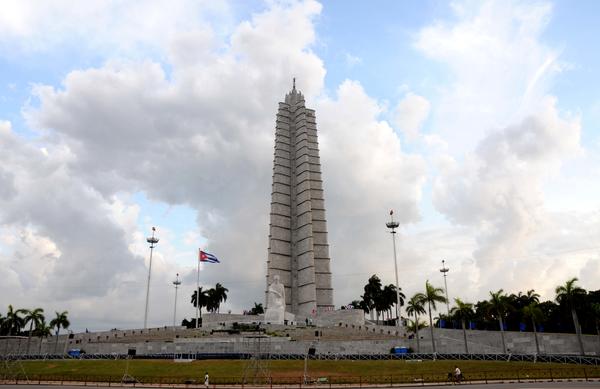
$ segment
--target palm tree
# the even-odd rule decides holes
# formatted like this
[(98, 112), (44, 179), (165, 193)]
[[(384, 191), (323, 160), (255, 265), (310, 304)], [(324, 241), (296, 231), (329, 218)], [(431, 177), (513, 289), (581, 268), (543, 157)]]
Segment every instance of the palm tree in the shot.
[(372, 275), (369, 279), (367, 285), (364, 286), (364, 293), (361, 297), (364, 302), (364, 304), (368, 309), (367, 313), (371, 312), (371, 319), (373, 319), (372, 315), (373, 311), (377, 311), (377, 315), (380, 315), (376, 305), (380, 295), (382, 286), (381, 281), (377, 275)]
[(444, 303), (447, 301), (444, 295), (444, 290), (441, 288), (437, 288), (431, 285), (427, 279), (426, 284), (425, 293), (422, 294), (422, 300), (423, 305), (427, 302), (428, 308), (429, 318), (433, 353), (436, 353), (436, 349), (434, 335), (433, 330), (432, 307), (435, 311), (436, 307), (436, 303)]
[(556, 296), (556, 300), (559, 304), (564, 305), (571, 310), (573, 322), (578, 339), (581, 355), (584, 355), (584, 348), (581, 333), (581, 329), (575, 307), (581, 298), (586, 295), (586, 291), (582, 288), (576, 285), (578, 278), (574, 277), (573, 279), (567, 280), (565, 284), (555, 288)]
[(368, 314), (372, 311), (370, 311), (368, 300), (367, 302), (363, 297), (364, 296), (360, 296), (361, 298), (361, 300), (359, 302), (359, 308), (363, 310), (364, 314)]
[(56, 328), (56, 340), (54, 354), (56, 354), (57, 353), (58, 341), (61, 327), (62, 328), (66, 329), (69, 327), (70, 323), (67, 317), (68, 313), (67, 311), (62, 311), (64, 312), (54, 312), (56, 313), (56, 317), (50, 321), (50, 327), (52, 328)]
[(7, 330), (9, 336), (14, 334), (17, 335), (25, 325), (24, 320), (20, 315), (26, 310), (20, 309), (14, 310), (13, 306), (9, 305), (5, 320), (4, 321), (4, 325)]
[(41, 354), (42, 343), (42, 339), (47, 337), (52, 334), (51, 333), (52, 327), (49, 325), (43, 320), (36, 328), (34, 332), (36, 336), (40, 337), (40, 340), (38, 354)]
[(507, 313), (509, 311), (514, 309), (509, 302), (508, 295), (507, 297), (502, 288), (496, 292), (489, 292), (491, 297), (488, 303), (489, 303), (487, 307), (488, 312), (492, 317), (497, 319), (500, 327), (503, 352), (505, 354), (507, 353), (506, 348), (504, 332), (504, 325), (503, 318)]
[(195, 290), (191, 297), (191, 302), (193, 306), (198, 308), (199, 310), (199, 319), (201, 319), (201, 313), (202, 307), (207, 307), (209, 302), (209, 297), (208, 292), (207, 290), (203, 290), (200, 286), (196, 292)]
[(207, 302), (206, 307), (207, 311), (211, 312), (212, 313), (216, 312), (218, 303), (218, 299), (216, 295), (216, 290), (213, 288), (211, 288), (207, 290)]
[(464, 302), (458, 298), (454, 298), (456, 306), (451, 309), (450, 313), (455, 318), (461, 321), (465, 346), (465, 353), (468, 354), (468, 345), (466, 331), (466, 321), (473, 317), (474, 313), (473, 304)]
[(538, 302), (532, 302), (526, 306), (522, 309), (523, 317), (526, 318), (530, 318), (532, 324), (536, 349), (536, 353), (540, 355), (540, 350), (537, 335), (536, 323), (542, 322), (544, 317), (542, 310), (538, 306)]
[(214, 295), (215, 303), (217, 312), (219, 311), (220, 305), (222, 302), (226, 302), (228, 289), (224, 287), (219, 283), (217, 283), (214, 289), (215, 290)]
[[(408, 301), (406, 309), (407, 315), (411, 316), (412, 315), (415, 319), (413, 323), (419, 323), (418, 315), (426, 313), (422, 302), (424, 297), (422, 293), (417, 293)], [(417, 340), (417, 352), (420, 353), (419, 326), (415, 325), (414, 327), (415, 331), (415, 335)]]
[(414, 320), (409, 319), (408, 322), (407, 328), (410, 332), (417, 333), (421, 329), (426, 328), (427, 326), (426, 322), (422, 321), (421, 320), (417, 318), (418, 319)]
[[(393, 316), (392, 309), (398, 302), (399, 299), (400, 307), (397, 309), (404, 305), (404, 301), (405, 297), (404, 293), (400, 290), (398, 290), (398, 297), (396, 294), (396, 288), (394, 284), (389, 284), (383, 288), (382, 293), (382, 299), (386, 308), (388, 312), (388, 319)], [(400, 317), (398, 317), (397, 320), (400, 320)]]
[(525, 295), (522, 295), (527, 302), (527, 306), (528, 305), (532, 303), (539, 303), (540, 294), (539, 296), (539, 294), (534, 291), (536, 290), (531, 289), (530, 291), (529, 289)]
[(264, 308), (262, 304), (263, 303), (256, 303), (255, 301), (254, 306), (250, 311), (250, 315), (255, 315), (264, 314)]
[(25, 310), (24, 324), (30, 323), (28, 334), (28, 339), (26, 349), (26, 354), (29, 354), (30, 343), (33, 332), (34, 324), (36, 328), (45, 320), (43, 313), (44, 312), (42, 308), (36, 308), (32, 310)]

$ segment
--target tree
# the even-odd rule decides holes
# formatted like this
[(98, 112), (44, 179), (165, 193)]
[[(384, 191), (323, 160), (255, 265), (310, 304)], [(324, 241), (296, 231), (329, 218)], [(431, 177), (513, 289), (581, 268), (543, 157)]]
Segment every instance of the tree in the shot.
[(539, 294), (534, 291), (536, 290), (530, 289), (532, 290), (528, 290), (526, 294), (522, 297), (525, 301), (526, 305), (529, 305), (533, 303), (538, 304), (539, 302), (540, 295)]
[[(411, 332), (416, 333), (420, 330), (426, 328), (427, 326), (426, 322), (422, 321), (419, 319), (413, 320), (409, 319), (408, 322), (407, 329)], [(421, 352), (417, 349), (417, 353)], [(418, 341), (417, 343), (417, 347), (418, 347)]]
[(194, 291), (191, 297), (191, 302), (193, 306), (198, 308), (199, 312), (199, 319), (201, 319), (201, 315), (202, 307), (207, 307), (209, 302), (209, 297), (208, 292), (207, 290), (203, 290), (200, 286), (197, 291)]
[(531, 321), (533, 329), (534, 337), (536, 348), (536, 353), (540, 355), (540, 350), (537, 335), (536, 323), (542, 322), (544, 317), (542, 311), (539, 307), (537, 302), (533, 301), (522, 309), (522, 311), (524, 318), (529, 318)]
[(4, 322), (4, 326), (9, 336), (14, 335), (18, 335), (21, 330), (25, 324), (24, 319), (20, 315), (26, 310), (20, 309), (14, 310), (13, 306), (9, 304), (7, 313)]
[(487, 302), (489, 303), (487, 307), (488, 313), (493, 318), (497, 319), (500, 327), (503, 352), (505, 354), (507, 353), (504, 332), (504, 323), (503, 318), (506, 314), (508, 312), (514, 309), (509, 302), (508, 295), (507, 297), (502, 288), (495, 293), (490, 291), (490, 300)]
[(463, 333), (465, 348), (465, 353), (469, 353), (468, 349), (468, 345), (466, 331), (466, 321), (473, 317), (474, 313), (473, 304), (464, 302), (458, 298), (454, 298), (456, 306), (451, 309), (450, 314), (456, 319), (460, 320), (462, 325)]
[(43, 321), (37, 326), (36, 327), (34, 331), (35, 336), (41, 337), (40, 338), (40, 340), (38, 354), (41, 354), (42, 343), (42, 339), (47, 337), (52, 334), (51, 333), (52, 327), (45, 322), (45, 320), (41, 320)]
[(58, 341), (61, 327), (62, 328), (67, 329), (70, 325), (70, 323), (67, 317), (68, 313), (67, 311), (62, 311), (64, 312), (54, 312), (56, 313), (56, 317), (50, 321), (50, 327), (52, 328), (56, 328), (56, 338), (54, 354), (56, 354), (57, 353)]
[(437, 288), (431, 285), (427, 279), (426, 284), (425, 293), (422, 294), (422, 300), (423, 305), (427, 302), (428, 308), (430, 329), (431, 333), (431, 337), (433, 352), (436, 353), (435, 339), (434, 338), (433, 328), (432, 309), (436, 310), (436, 303), (446, 303), (447, 300), (444, 296), (444, 290), (441, 288)]
[(256, 303), (255, 301), (254, 306), (250, 311), (249, 311), (251, 315), (255, 315), (264, 314), (264, 309), (262, 303)]
[[(418, 293), (411, 297), (411, 298), (408, 302), (406, 307), (407, 315), (412, 316), (416, 319), (412, 323), (419, 323), (419, 318), (417, 317), (421, 314), (425, 314), (426, 312), (423, 305), (423, 301), (424, 297), (422, 293)], [(414, 325), (414, 331), (417, 341), (417, 352), (420, 353), (419, 325)], [(410, 331), (410, 325), (409, 328)]]
[(367, 307), (366, 313), (371, 313), (371, 319), (373, 318), (372, 314), (373, 310), (377, 312), (377, 316), (379, 316), (379, 312), (377, 309), (377, 303), (380, 299), (381, 291), (382, 286), (381, 281), (376, 275), (372, 275), (369, 279), (367, 284), (364, 287), (364, 293), (361, 297), (364, 302), (364, 307)]
[(571, 312), (573, 322), (578, 339), (581, 355), (584, 355), (584, 348), (581, 333), (581, 329), (576, 311), (576, 307), (581, 300), (586, 295), (586, 291), (582, 288), (576, 285), (578, 278), (574, 277), (569, 280), (563, 285), (556, 287), (556, 300), (559, 304), (567, 307)]
[(353, 308), (351, 309), (362, 309), (361, 302), (360, 300), (354, 300), (349, 304), (347, 304)]
[(45, 316), (44, 318), (43, 312), (44, 312), (42, 308), (36, 308), (32, 310), (25, 310), (24, 324), (29, 323), (28, 339), (26, 349), (26, 354), (29, 354), (30, 344), (31, 339), (33, 332), (33, 327), (38, 328), (41, 323), (45, 321)]
[[(405, 296), (401, 290), (401, 287), (398, 291), (398, 297), (396, 294), (396, 288), (394, 284), (389, 284), (383, 288), (382, 293), (383, 307), (386, 307), (389, 313), (388, 318), (393, 316), (392, 309), (397, 303), (399, 299), (400, 304), (399, 308), (404, 305)], [(400, 320), (399, 316), (396, 320)]]
[(361, 296), (361, 300), (359, 302), (359, 308), (363, 310), (365, 314), (369, 314), (371, 312), (367, 301), (364, 300), (363, 296)]
[(207, 302), (206, 307), (207, 311), (213, 313), (217, 311), (219, 304), (218, 297), (214, 288), (211, 288), (207, 290)]
[(208, 311), (213, 312), (219, 312), (220, 304), (227, 300), (227, 295), (228, 289), (224, 287), (218, 282), (215, 287), (207, 290), (207, 299), (205, 307), (206, 307)]
[(214, 295), (215, 303), (217, 312), (219, 312), (220, 304), (227, 301), (227, 294), (229, 290), (219, 283), (218, 282), (215, 286), (214, 291), (215, 289)]

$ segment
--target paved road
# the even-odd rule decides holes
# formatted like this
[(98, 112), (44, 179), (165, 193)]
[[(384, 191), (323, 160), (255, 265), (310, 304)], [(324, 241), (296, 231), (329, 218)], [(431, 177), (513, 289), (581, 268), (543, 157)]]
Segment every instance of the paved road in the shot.
[[(584, 389), (593, 388), (600, 388), (600, 380), (593, 382), (556, 382), (534, 383), (508, 383), (486, 384), (465, 384), (457, 385), (452, 389), (457, 389), (461, 388), (466, 389), (565, 389), (580, 388)], [(0, 389), (57, 389), (57, 387), (63, 387), (77, 389), (93, 387), (92, 385), (85, 386), (65, 385), (30, 385), (22, 384), (16, 385), (12, 384), (0, 385)], [(435, 389), (438, 388), (449, 388), (453, 385), (425, 385), (424, 387)], [(368, 389), (379, 389), (369, 385)], [(380, 389), (389, 389), (389, 387), (383, 387)], [(144, 388), (138, 384), (137, 388)], [(349, 387), (344, 387), (344, 389), (353, 389)], [(126, 386), (126, 388), (132, 388), (132, 386)], [(162, 388), (168, 388), (166, 385)], [(413, 386), (416, 387), (423, 387), (421, 386)], [(310, 388), (309, 386), (303, 388)]]
[[(515, 383), (493, 384), (479, 384), (471, 385), (467, 384), (459, 385), (466, 387), (463, 389), (530, 389), (560, 389), (565, 388), (574, 389), (583, 388), (581, 389), (593, 388), (600, 389), (600, 382), (539, 382), (535, 383)], [(435, 388), (441, 388), (441, 386), (435, 386)]]

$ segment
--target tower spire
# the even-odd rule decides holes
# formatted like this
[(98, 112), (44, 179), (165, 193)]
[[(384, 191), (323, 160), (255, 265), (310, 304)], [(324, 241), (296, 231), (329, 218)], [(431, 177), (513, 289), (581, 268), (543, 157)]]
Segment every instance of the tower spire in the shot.
[(293, 91), (297, 90), (296, 89), (296, 80), (294, 76), (293, 78)]

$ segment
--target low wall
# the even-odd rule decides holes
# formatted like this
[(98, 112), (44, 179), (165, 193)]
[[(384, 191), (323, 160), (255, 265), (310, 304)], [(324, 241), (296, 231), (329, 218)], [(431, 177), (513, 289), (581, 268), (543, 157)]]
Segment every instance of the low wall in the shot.
[[(314, 325), (320, 327), (334, 326), (341, 322), (356, 326), (365, 324), (364, 313), (362, 310), (355, 310), (350, 309), (346, 310), (341, 310), (321, 311), (316, 316), (306, 317), (297, 316), (296, 321), (299, 325), (308, 324)], [(209, 329), (225, 328), (235, 322), (248, 324), (259, 323), (264, 324), (264, 315), (220, 314), (222, 313), (208, 313), (202, 315), (202, 328)]]
[(315, 325), (320, 326), (335, 326), (341, 323), (345, 323), (351, 325), (364, 325), (365, 321), (364, 316), (364, 311), (351, 309), (344, 310), (340, 310), (324, 311), (320, 312), (313, 320)]
[(251, 324), (255, 323), (257, 324), (264, 321), (264, 315), (254, 315), (232, 314), (211, 313), (207, 313), (202, 315), (202, 328), (207, 329), (218, 329), (222, 328), (229, 327), (234, 323)]
[[(538, 333), (538, 340), (541, 354), (580, 354), (579, 347), (576, 334), (552, 333)], [(501, 333), (497, 331), (466, 330), (469, 353), (492, 354), (499, 354), (503, 352), (502, 347)], [(462, 330), (435, 328), (434, 333), (434, 338), (436, 342), (436, 351), (442, 353), (465, 353), (464, 339)], [(536, 350), (533, 332), (526, 332), (504, 331), (507, 353), (524, 354), (535, 354)], [(600, 355), (600, 345), (598, 337), (594, 335), (582, 335), (586, 355)], [(420, 352), (430, 353), (433, 351), (430, 329), (426, 328), (419, 332), (420, 338)], [(411, 339), (411, 346), (417, 352), (416, 339)]]
[[(137, 337), (139, 331), (129, 334), (107, 332), (110, 335), (98, 335), (90, 333), (76, 334), (71, 338), (67, 336), (51, 337), (45, 339), (20, 337), (0, 338), (0, 355), (20, 354), (39, 355), (61, 353), (74, 348), (84, 349), (87, 353), (102, 354), (125, 354), (129, 348), (135, 348), (138, 355), (161, 353), (239, 353), (250, 352), (255, 349), (252, 340), (239, 335), (218, 337), (201, 331), (193, 332), (195, 337), (176, 337), (178, 332), (189, 334), (189, 330), (172, 328), (170, 337), (165, 329), (153, 332), (166, 338), (153, 341), (151, 337), (145, 340), (122, 338), (118, 336)], [(317, 336), (312, 339), (305, 338), (294, 340), (287, 336), (273, 336), (268, 338), (268, 347), (271, 353), (284, 354), (304, 354), (309, 346), (314, 346), (318, 354), (386, 354), (395, 346), (411, 347), (415, 352), (429, 353), (433, 351), (429, 329), (420, 330), (419, 348), (415, 338), (410, 339), (405, 337), (392, 338), (386, 333), (381, 334), (381, 339), (373, 338), (379, 332), (392, 327), (356, 326), (357, 332), (351, 332), (346, 327), (337, 330), (347, 339), (324, 340)], [(538, 333), (541, 354), (580, 354), (576, 334)], [(502, 354), (502, 346), (500, 332), (496, 331), (467, 330), (467, 340), (470, 354)], [(440, 353), (465, 353), (463, 334), (462, 330), (444, 329), (434, 329), (434, 337), (436, 344), (436, 351)], [(506, 331), (505, 335), (507, 352), (517, 354), (536, 354), (533, 333)], [(586, 355), (600, 355), (600, 341), (596, 335), (582, 335)], [(328, 332), (336, 331), (336, 327), (327, 327)], [(359, 339), (368, 334), (372, 339)], [(274, 330), (287, 328), (270, 326)], [(111, 342), (111, 334), (115, 340)], [(95, 340), (99, 336), (102, 341)]]

